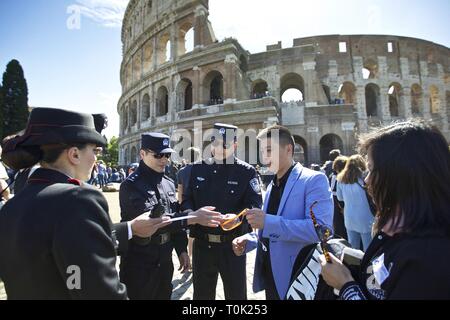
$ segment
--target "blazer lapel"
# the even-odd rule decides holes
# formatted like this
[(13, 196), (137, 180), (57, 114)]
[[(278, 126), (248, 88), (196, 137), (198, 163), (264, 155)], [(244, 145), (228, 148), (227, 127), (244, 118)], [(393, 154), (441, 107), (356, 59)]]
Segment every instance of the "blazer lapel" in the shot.
[(290, 175), (284, 190), (277, 215), (280, 217), (288, 198), (296, 182), (299, 178), (301, 175), (303, 168), (302, 164), (297, 164), (292, 171)]
[(268, 206), (273, 182), (271, 182), (267, 188), (266, 193), (264, 198), (263, 209), (264, 212), (267, 213)]

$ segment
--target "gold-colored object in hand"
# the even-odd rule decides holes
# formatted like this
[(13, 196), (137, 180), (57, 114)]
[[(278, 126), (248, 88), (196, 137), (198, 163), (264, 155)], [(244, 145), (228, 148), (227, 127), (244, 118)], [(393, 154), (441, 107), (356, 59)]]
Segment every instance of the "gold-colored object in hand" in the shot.
[(225, 221), (220, 225), (223, 231), (231, 231), (241, 226), (244, 220), (245, 215), (248, 213), (249, 209), (245, 209), (235, 217), (232, 218)]

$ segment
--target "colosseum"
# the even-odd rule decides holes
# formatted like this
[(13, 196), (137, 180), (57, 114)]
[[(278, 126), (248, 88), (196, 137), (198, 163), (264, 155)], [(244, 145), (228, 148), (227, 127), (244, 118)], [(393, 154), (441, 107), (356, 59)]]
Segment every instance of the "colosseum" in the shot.
[[(425, 40), (389, 35), (331, 35), (294, 39), (292, 48), (282, 48), (281, 42), (268, 46), (265, 52), (251, 54), (233, 37), (218, 42), (209, 19), (209, 0), (131, 0), (126, 10), (122, 28), (123, 58), (121, 69), (122, 95), (118, 103), (120, 119), (120, 164), (137, 161), (141, 133), (151, 131), (163, 132), (171, 135), (182, 129), (194, 131), (194, 121), (202, 121), (204, 128), (211, 128), (215, 122), (232, 123), (244, 130), (258, 130), (276, 123), (286, 126), (294, 133), (297, 145), (295, 156), (307, 164), (324, 162), (330, 149), (339, 148), (348, 155), (353, 152), (356, 135), (367, 131), (372, 127), (411, 117), (421, 117), (433, 121), (444, 133), (449, 141), (450, 91), (449, 48)], [(248, 154), (248, 141), (243, 134), (238, 138), (246, 153), (240, 157), (255, 164), (256, 160)], [(298, 99), (291, 101), (283, 97), (288, 90), (298, 92)]]

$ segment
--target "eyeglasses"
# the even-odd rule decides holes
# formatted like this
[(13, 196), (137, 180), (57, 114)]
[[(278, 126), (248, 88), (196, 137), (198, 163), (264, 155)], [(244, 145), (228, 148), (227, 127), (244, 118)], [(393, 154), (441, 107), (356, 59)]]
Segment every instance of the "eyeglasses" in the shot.
[(245, 209), (235, 217), (232, 218), (227, 220), (220, 225), (223, 231), (231, 231), (241, 226), (244, 220), (243, 219), (248, 212), (250, 210), (246, 209)]
[(317, 220), (313, 210), (314, 208), (318, 203), (318, 201), (316, 201), (311, 205), (310, 210), (310, 215), (313, 222), (316, 233), (320, 241), (320, 244), (326, 260), (328, 263), (332, 263), (332, 261), (329, 253), (328, 246), (327, 242), (333, 237), (333, 233), (332, 228), (329, 227), (324, 225), (320, 225)]
[[(231, 231), (241, 226), (244, 220), (243, 218), (248, 214), (249, 209), (245, 209), (235, 217), (232, 218), (227, 220), (220, 225), (223, 231)], [(257, 237), (258, 242), (262, 245), (261, 246), (263, 251), (267, 253), (268, 250), (264, 243), (262, 242), (258, 236)]]

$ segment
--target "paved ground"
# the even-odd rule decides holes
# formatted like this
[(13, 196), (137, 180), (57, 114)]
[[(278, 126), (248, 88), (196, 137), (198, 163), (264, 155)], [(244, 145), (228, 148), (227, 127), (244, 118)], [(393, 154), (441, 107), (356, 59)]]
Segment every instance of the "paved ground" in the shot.
[[(181, 274), (175, 270), (173, 281), (173, 288), (174, 288), (172, 300), (191, 300), (193, 296), (192, 274)], [(249, 254), (247, 258), (247, 284), (248, 298), (251, 300), (260, 300), (265, 299), (264, 293), (253, 294), (252, 289), (253, 274), (255, 257), (255, 252)], [(118, 199), (118, 193), (104, 193), (105, 197), (107, 198), (110, 210), (110, 214), (114, 222), (118, 222), (120, 219), (120, 211)], [(216, 294), (216, 300), (224, 300), (224, 295), (222, 283), (219, 276)], [(6, 299), (3, 283), (0, 282), (0, 300)], [(175, 254), (173, 258), (175, 269), (178, 269), (179, 264), (178, 259)]]

